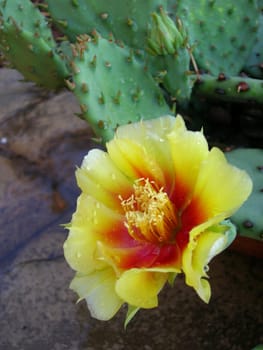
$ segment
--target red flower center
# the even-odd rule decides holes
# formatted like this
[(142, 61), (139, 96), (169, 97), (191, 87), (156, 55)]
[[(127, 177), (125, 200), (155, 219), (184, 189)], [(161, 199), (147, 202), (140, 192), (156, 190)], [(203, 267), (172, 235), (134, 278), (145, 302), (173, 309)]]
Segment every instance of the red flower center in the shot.
[(171, 243), (175, 242), (175, 235), (181, 227), (178, 213), (174, 205), (170, 200), (166, 192), (163, 191), (163, 188), (159, 188), (154, 181), (142, 178), (135, 181), (133, 194), (127, 199), (120, 198), (122, 206), (123, 207), (126, 219), (125, 225), (127, 228), (129, 233), (135, 240), (157, 244)]

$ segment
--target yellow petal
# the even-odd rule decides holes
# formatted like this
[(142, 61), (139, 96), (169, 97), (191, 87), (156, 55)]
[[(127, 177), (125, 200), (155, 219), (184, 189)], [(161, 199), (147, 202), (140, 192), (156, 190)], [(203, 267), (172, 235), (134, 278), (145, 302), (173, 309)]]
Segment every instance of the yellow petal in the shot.
[(125, 138), (129, 137), (137, 142), (142, 143), (150, 137), (158, 140), (165, 138), (167, 134), (172, 129), (175, 122), (175, 117), (167, 115), (156, 119), (141, 121), (137, 123), (134, 123), (120, 126), (116, 132), (116, 138)]
[(98, 268), (103, 263), (95, 259), (96, 246), (96, 242), (93, 237), (89, 236), (81, 238), (75, 236), (76, 231), (71, 231), (64, 245), (64, 252), (65, 258), (72, 269), (80, 272), (87, 273), (91, 272), (94, 268)]
[(235, 230), (233, 226), (229, 224), (226, 227), (222, 222), (222, 225), (217, 225), (200, 234), (197, 238), (191, 240), (183, 253), (182, 268), (185, 274), (186, 282), (189, 286), (192, 286), (203, 301), (208, 302), (211, 295), (210, 285), (206, 278), (208, 277), (206, 272), (207, 266), (211, 259), (228, 247), (228, 246), (233, 240), (235, 236)]
[(144, 308), (152, 308), (158, 306), (158, 294), (163, 287), (167, 280), (169, 274), (164, 273), (148, 271), (140, 269), (131, 269), (124, 272), (118, 280), (116, 284), (116, 291), (120, 298), (129, 304), (137, 307)]
[(183, 119), (177, 115), (173, 131), (167, 136), (169, 141), (171, 150), (173, 164), (176, 178), (175, 187), (175, 201), (178, 208), (182, 208), (192, 196), (200, 168), (200, 165), (208, 155), (208, 145), (204, 135), (200, 132), (193, 132), (186, 129)]
[(78, 199), (77, 206), (77, 210), (73, 216), (72, 221), (69, 227), (69, 234), (64, 246), (64, 252), (66, 260), (73, 269), (80, 272), (88, 273), (96, 267), (100, 267), (103, 263), (97, 259), (96, 249), (97, 251), (97, 242), (101, 237), (105, 237), (105, 241), (107, 238), (107, 232), (119, 222), (122, 218), (119, 214), (111, 210), (95, 200), (93, 197), (88, 196), (85, 194), (81, 194)]
[(118, 167), (124, 173), (132, 180), (140, 178), (148, 178), (154, 180), (158, 183), (162, 184), (164, 183), (164, 179), (162, 170), (152, 155), (148, 153), (145, 147), (127, 138), (125, 139), (115, 139), (108, 143), (107, 146), (108, 151), (111, 158)]
[(123, 302), (115, 292), (115, 286), (116, 278), (115, 274), (112, 269), (108, 268), (103, 270), (97, 271), (87, 275), (76, 275), (72, 281), (70, 287), (72, 289), (80, 296), (80, 300), (85, 298), (92, 317), (101, 320), (109, 320), (117, 313)]
[(176, 118), (169, 116), (165, 116), (153, 120), (143, 121), (136, 123), (122, 126), (118, 128), (114, 140), (107, 144), (108, 151), (115, 163), (124, 173), (129, 175), (133, 179), (143, 176), (146, 177), (150, 177), (160, 183), (166, 189), (170, 189), (173, 185), (174, 173), (171, 161), (171, 155), (169, 151), (169, 145), (166, 136), (173, 126)]
[(228, 163), (223, 153), (217, 148), (213, 148), (210, 152), (206, 160), (202, 163), (194, 192), (193, 202), (199, 202), (200, 210), (205, 212), (207, 218), (211, 217), (220, 216), (218, 222), (223, 220), (225, 218), (230, 216), (240, 207), (250, 194), (252, 189), (252, 181), (246, 172), (235, 167)]
[(112, 161), (107, 153), (97, 149), (92, 149), (84, 159), (82, 163), (81, 168), (77, 170), (76, 174), (78, 185), (84, 193), (91, 195), (99, 201), (110, 207), (114, 207), (116, 210), (120, 205), (120, 201), (118, 197), (120, 192), (125, 194), (132, 192), (132, 184), (124, 174), (120, 172)]

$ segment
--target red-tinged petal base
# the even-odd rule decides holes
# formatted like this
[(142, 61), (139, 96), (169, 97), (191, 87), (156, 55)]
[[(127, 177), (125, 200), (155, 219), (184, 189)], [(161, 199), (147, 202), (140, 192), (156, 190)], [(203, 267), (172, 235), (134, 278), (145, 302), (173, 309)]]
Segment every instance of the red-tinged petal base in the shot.
[[(202, 223), (207, 215), (205, 211), (201, 209), (198, 202), (192, 201), (180, 215), (179, 222), (174, 219), (173, 221), (168, 218), (168, 225), (166, 228), (171, 232), (165, 232), (171, 242), (154, 241), (148, 240), (148, 236), (138, 235), (138, 240), (133, 231), (131, 234), (129, 225), (127, 223), (124, 209), (124, 214), (121, 220), (107, 230), (101, 233), (100, 242), (100, 258), (108, 262), (119, 270), (127, 270), (133, 268), (154, 268), (161, 267), (176, 271), (180, 271), (181, 267), (181, 261), (182, 255), (189, 242), (189, 232), (195, 227)], [(139, 215), (138, 212), (139, 205), (136, 201), (136, 196), (132, 197), (135, 215)], [(147, 192), (148, 198), (155, 201), (159, 200), (158, 195), (151, 197)], [(164, 215), (169, 214), (170, 210), (166, 212), (167, 208), (164, 205)], [(124, 208), (128, 207), (126, 200)], [(159, 231), (162, 233), (163, 226)], [(146, 204), (150, 207), (150, 202)], [(146, 222), (148, 226), (148, 216)], [(143, 217), (140, 214), (139, 219)]]
[(99, 251), (101, 259), (107, 261), (110, 265), (114, 266), (120, 271), (126, 270), (134, 268), (158, 268), (160, 267), (164, 269), (167, 268), (171, 271), (176, 271), (180, 270), (181, 262), (181, 252), (176, 244), (171, 245), (167, 245), (160, 247), (152, 244), (146, 243), (131, 247), (119, 248), (111, 248), (101, 243), (99, 246)]

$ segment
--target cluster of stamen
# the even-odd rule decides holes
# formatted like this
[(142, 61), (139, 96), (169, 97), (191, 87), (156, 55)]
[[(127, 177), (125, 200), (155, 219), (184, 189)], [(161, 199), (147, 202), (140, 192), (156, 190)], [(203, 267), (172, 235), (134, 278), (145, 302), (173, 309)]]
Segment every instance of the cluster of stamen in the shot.
[(121, 203), (125, 213), (126, 220), (125, 225), (133, 238), (140, 241), (146, 241), (154, 243), (165, 243), (172, 242), (179, 225), (177, 213), (173, 204), (170, 200), (166, 192), (164, 192), (163, 188), (158, 188), (155, 182), (143, 178), (135, 181), (133, 194), (127, 199), (120, 197)]

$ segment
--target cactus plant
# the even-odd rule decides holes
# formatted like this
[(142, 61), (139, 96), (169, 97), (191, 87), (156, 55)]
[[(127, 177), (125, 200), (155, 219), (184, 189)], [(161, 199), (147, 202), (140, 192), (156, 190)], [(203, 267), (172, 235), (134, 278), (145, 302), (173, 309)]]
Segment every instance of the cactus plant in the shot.
[(63, 33), (67, 35), (70, 41), (75, 41), (77, 36), (81, 34), (90, 34), (95, 28), (105, 39), (113, 35), (115, 39), (121, 41), (126, 45), (135, 48), (143, 49), (147, 37), (148, 23), (151, 17), (151, 13), (157, 11), (160, 6), (166, 9), (166, 0), (149, 0), (143, 1), (138, 5), (136, 0), (113, 1), (103, 0), (59, 0), (55, 1), (49, 0), (44, 1), (48, 4), (48, 9), (53, 19)]
[(25, 79), (36, 83), (49, 89), (57, 89), (64, 86), (64, 79), (68, 74), (65, 63), (62, 60), (56, 49), (56, 44), (53, 38), (51, 31), (48, 27), (44, 17), (29, 0), (22, 1), (1, 1), (0, 6), (0, 48), (10, 63), (24, 75)]
[(241, 101), (246, 102), (250, 101), (256, 103), (263, 104), (263, 87), (262, 80), (258, 79), (254, 79), (245, 77), (229, 77), (221, 73), (216, 77), (208, 75), (201, 75), (199, 79), (198, 79), (194, 88), (194, 92), (199, 96), (204, 96), (208, 98), (212, 98), (216, 100), (220, 100), (232, 102), (237, 102)]
[(252, 194), (246, 202), (231, 219), (236, 224), (240, 234), (257, 240), (263, 240), (263, 150), (259, 149), (236, 149), (225, 154), (230, 162), (238, 167), (246, 170), (250, 175), (253, 180), (253, 190)]
[(148, 119), (169, 113), (169, 108), (165, 101), (160, 89), (149, 74), (144, 70), (144, 66), (135, 58), (129, 48), (123, 46), (121, 47), (114, 43), (97, 35), (92, 40), (89, 36), (79, 37), (78, 44), (73, 46), (73, 58), (70, 64), (72, 71), (72, 82), (68, 82), (69, 86), (80, 101), (83, 117), (89, 121), (97, 134), (105, 141), (111, 138), (117, 126), (123, 124), (142, 119)]
[(259, 24), (259, 28), (257, 32), (256, 44), (255, 44), (247, 61), (245, 65), (244, 70), (253, 77), (262, 79), (263, 77), (263, 4), (262, 7), (262, 12), (260, 18)]
[(151, 74), (167, 89), (174, 99), (181, 103), (187, 101), (189, 101), (193, 85), (193, 79), (190, 75), (190, 70), (189, 72), (191, 55), (187, 35), (182, 24), (179, 20), (175, 23), (161, 7), (158, 14), (157, 12), (152, 14), (152, 22), (149, 22), (148, 40), (146, 49), (149, 54), (148, 58)]
[(228, 75), (234, 75), (239, 73), (243, 66), (256, 40), (256, 36), (258, 24), (257, 24), (259, 16), (258, 5), (256, 0), (241, 0), (237, 2), (226, 2), (223, 0), (200, 0), (197, 5), (195, 0), (179, 0), (176, 4), (176, 15), (179, 16), (189, 32), (190, 44), (195, 47), (195, 57), (201, 68), (214, 75), (218, 75), (221, 71)]

